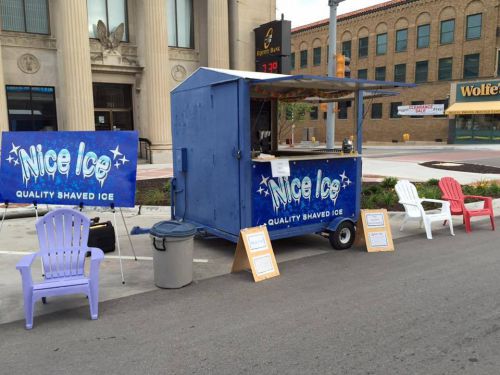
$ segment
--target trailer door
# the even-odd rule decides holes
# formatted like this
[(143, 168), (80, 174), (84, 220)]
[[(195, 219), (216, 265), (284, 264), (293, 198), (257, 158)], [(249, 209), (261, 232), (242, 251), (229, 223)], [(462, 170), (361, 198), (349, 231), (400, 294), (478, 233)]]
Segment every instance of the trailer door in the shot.
[(240, 208), (239, 185), (240, 162), (239, 157), (238, 110), (238, 81), (212, 86), (212, 112), (210, 118), (211, 125), (214, 129), (214, 140), (213, 159), (212, 182), (213, 186), (214, 218), (215, 228), (238, 236), (240, 228)]

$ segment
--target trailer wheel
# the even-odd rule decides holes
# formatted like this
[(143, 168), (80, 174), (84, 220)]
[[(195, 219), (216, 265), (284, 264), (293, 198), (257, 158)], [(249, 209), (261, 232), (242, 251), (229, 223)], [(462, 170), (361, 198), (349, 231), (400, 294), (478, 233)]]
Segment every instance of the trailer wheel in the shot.
[(340, 223), (336, 230), (329, 233), (329, 240), (332, 247), (336, 250), (344, 250), (350, 248), (354, 242), (355, 236), (355, 228), (352, 222), (348, 221), (343, 221), (345, 222)]

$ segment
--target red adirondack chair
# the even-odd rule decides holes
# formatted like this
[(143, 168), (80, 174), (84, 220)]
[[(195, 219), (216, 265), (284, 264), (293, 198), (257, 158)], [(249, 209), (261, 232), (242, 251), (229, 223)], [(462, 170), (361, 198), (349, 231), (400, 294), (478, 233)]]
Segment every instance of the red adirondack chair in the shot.
[[(444, 177), (439, 182), (439, 186), (442, 192), (442, 199), (449, 201), (452, 215), (463, 215), (463, 221), (466, 228), (466, 232), (471, 232), (471, 217), (478, 216), (489, 216), (491, 222), (492, 230), (495, 230), (494, 214), (493, 209), (493, 203), (491, 197), (464, 195), (460, 184), (454, 179), (450, 177)], [(465, 199), (471, 199), (480, 200), (484, 202), (483, 208), (477, 209), (468, 209), (465, 205)]]

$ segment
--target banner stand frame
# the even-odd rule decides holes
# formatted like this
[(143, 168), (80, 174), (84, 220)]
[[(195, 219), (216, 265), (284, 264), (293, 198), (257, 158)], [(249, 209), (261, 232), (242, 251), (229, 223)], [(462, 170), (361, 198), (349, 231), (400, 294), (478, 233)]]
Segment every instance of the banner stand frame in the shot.
[(5, 207), (3, 212), (1, 221), (0, 222), (0, 233), (1, 233), (5, 219), (7, 210), (9, 205), (9, 202), (7, 201), (4, 202)]
[[(115, 239), (118, 250), (118, 256), (120, 264), (120, 270), (122, 283), (124, 286), (125, 282), (123, 268), (120, 241), (119, 241), (117, 221), (116, 214), (116, 208), (113, 202), (110, 205), (111, 212), (113, 213), (113, 223), (114, 227)], [(136, 261), (138, 260), (136, 254), (135, 249), (131, 240), (127, 225), (121, 208), (119, 208), (123, 221), (131, 247), (132, 252)], [(83, 212), (84, 206), (83, 202), (80, 202), (78, 206), (80, 211)]]
[(138, 260), (136, 254), (134, 246), (131, 239), (130, 233), (123, 214), (122, 208), (120, 207), (119, 209), (122, 219), (124, 226), (126, 230), (127, 236), (135, 259), (133, 260), (137, 261)]
[(115, 230), (115, 237), (118, 250), (119, 259), (120, 265), (120, 269), (122, 281), (123, 286), (125, 282), (123, 270), (123, 266), (121, 252), (121, 248), (119, 239), (118, 234), (118, 230), (116, 216), (116, 212), (114, 204), (111, 204), (111, 208), (113, 215), (113, 219)]

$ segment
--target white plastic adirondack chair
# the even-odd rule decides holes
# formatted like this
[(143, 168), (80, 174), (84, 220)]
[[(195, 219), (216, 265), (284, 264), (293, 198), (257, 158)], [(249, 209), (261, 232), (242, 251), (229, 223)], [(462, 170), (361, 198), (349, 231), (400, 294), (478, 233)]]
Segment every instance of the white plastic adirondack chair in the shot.
[[(450, 203), (442, 200), (419, 198), (417, 190), (413, 184), (406, 180), (401, 180), (396, 184), (395, 189), (399, 199), (399, 203), (403, 205), (405, 209), (405, 215), (400, 230), (403, 231), (405, 224), (410, 220), (416, 220), (420, 221), (420, 225), (424, 225), (426, 233), (428, 239), (432, 239), (432, 235), (431, 226), (432, 222), (437, 221), (442, 222), (447, 220), (449, 224), (451, 234), (454, 235), (453, 226), (451, 218)], [(428, 213), (423, 209), (422, 202), (430, 202), (437, 203), (442, 205), (440, 212), (436, 213)]]
[[(69, 294), (83, 294), (88, 296), (90, 307), (91, 319), (98, 319), (98, 280), (99, 266), (104, 256), (102, 250), (88, 247), (88, 241), (90, 220), (84, 215), (74, 210), (68, 209), (58, 209), (49, 213), (37, 221), (36, 226), (40, 248), (40, 252), (31, 254), (22, 258), (16, 267), (21, 272), (23, 287), (26, 328), (31, 329), (33, 325), (33, 315), (34, 305), (37, 300), (53, 296)], [(31, 275), (31, 265), (38, 255), (42, 258), (46, 278), (40, 283), (33, 283)], [(91, 252), (89, 275), (85, 276), (85, 259), (87, 252)]]

